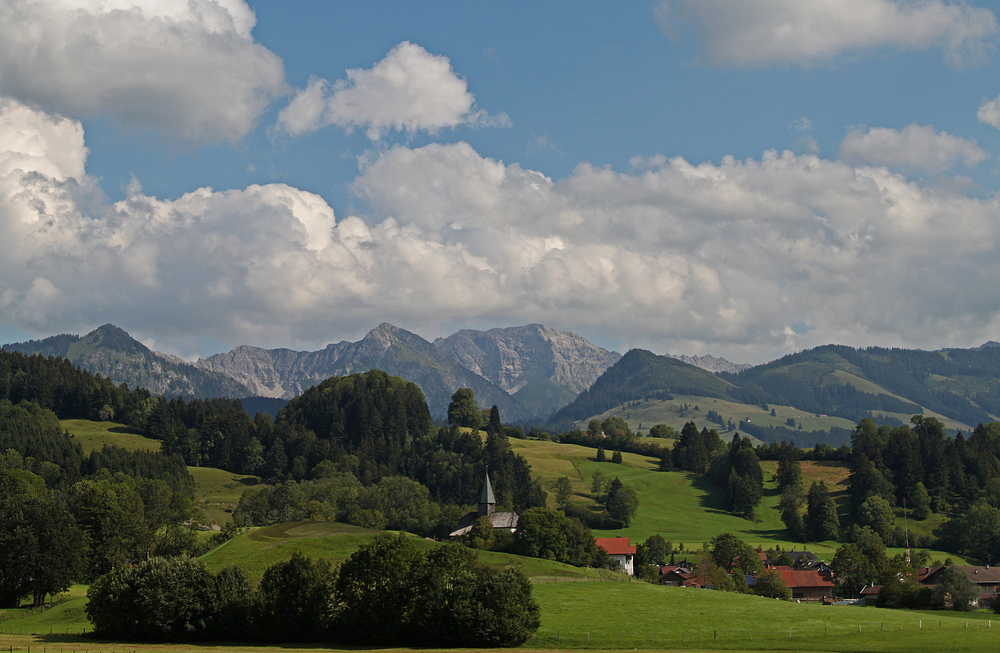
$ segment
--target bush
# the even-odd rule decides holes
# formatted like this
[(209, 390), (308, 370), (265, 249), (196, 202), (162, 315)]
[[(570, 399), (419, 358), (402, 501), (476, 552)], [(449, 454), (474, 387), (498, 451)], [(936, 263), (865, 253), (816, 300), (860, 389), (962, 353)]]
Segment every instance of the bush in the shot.
[(258, 637), (266, 641), (285, 641), (292, 639), (299, 641), (321, 639), (325, 635), (330, 613), (330, 599), (332, 595), (336, 576), (328, 561), (322, 560), (315, 562), (295, 552), (290, 560), (273, 564), (265, 571), (257, 591), (253, 608), (253, 620)]
[(539, 626), (539, 608), (532, 598), (530, 583), (520, 570), (512, 567), (497, 571), (479, 564), (473, 551), (458, 544), (451, 544), (433, 549), (426, 557), (417, 551), (409, 539), (384, 534), (368, 545), (360, 547), (342, 566), (335, 592), (334, 636), (337, 640), (367, 645), (446, 647), (496, 647), (521, 645)]
[(790, 600), (791, 596), (791, 591), (781, 576), (780, 573), (774, 570), (766, 570), (756, 577), (753, 586), (753, 594), (771, 598), (777, 598), (783, 600)]
[(218, 602), (214, 577), (200, 561), (187, 558), (153, 558), (130, 568), (118, 567), (98, 579), (88, 590), (88, 603), (85, 610), (97, 634), (104, 637), (134, 641), (188, 641), (210, 637), (209, 625), (217, 610)]

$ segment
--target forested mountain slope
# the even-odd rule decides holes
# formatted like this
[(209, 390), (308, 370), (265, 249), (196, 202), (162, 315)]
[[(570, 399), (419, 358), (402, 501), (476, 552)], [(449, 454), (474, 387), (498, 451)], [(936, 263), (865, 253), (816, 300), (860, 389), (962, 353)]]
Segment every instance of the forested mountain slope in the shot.
[(995, 420), (1000, 413), (1000, 347), (932, 351), (880, 348), (857, 349), (844, 346), (829, 345), (790, 355), (733, 375), (719, 375), (749, 393), (765, 394), (774, 403), (792, 405), (804, 410), (838, 415), (856, 421), (876, 413), (915, 414), (927, 409), (970, 426)]
[(583, 420), (625, 402), (648, 398), (664, 399), (675, 393), (711, 397), (726, 397), (732, 387), (730, 383), (707, 371), (668, 356), (659, 356), (646, 350), (634, 349), (628, 352), (614, 365), (601, 375), (591, 387), (582, 393), (571, 403), (553, 414), (550, 421), (555, 424)]

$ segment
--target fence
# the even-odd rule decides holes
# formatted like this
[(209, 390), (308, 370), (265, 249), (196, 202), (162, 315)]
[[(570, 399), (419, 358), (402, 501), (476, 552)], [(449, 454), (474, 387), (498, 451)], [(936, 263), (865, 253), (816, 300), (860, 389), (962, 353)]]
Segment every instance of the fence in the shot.
[(837, 637), (897, 637), (900, 631), (907, 631), (908, 636), (919, 637), (923, 634), (958, 638), (964, 634), (984, 636), (995, 632), (996, 643), (1000, 644), (1000, 621), (996, 630), (992, 628), (992, 619), (921, 618), (917, 619), (905, 618), (892, 621), (858, 621), (851, 623), (796, 625), (764, 625), (755, 629), (681, 625), (674, 629), (644, 633), (632, 631), (575, 631), (547, 628), (540, 629), (527, 643), (532, 648), (584, 648), (607, 649), (664, 648), (687, 645), (696, 646), (711, 646), (713, 642), (728, 648), (738, 648), (741, 643), (752, 649), (755, 641), (764, 646), (778, 645), (782, 641), (807, 639), (814, 640)]

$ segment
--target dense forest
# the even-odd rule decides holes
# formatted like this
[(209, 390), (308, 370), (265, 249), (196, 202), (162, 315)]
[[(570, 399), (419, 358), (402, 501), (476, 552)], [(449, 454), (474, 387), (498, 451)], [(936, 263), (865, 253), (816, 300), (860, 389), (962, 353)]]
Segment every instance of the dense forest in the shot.
[[(378, 371), (327, 380), (291, 402), (274, 420), (260, 413), (252, 421), (237, 400), (165, 400), (78, 369), (62, 359), (0, 351), (0, 518), (16, 527), (0, 534), (0, 604), (11, 605), (30, 595), (37, 601), (77, 580), (82, 573), (99, 575), (121, 564), (157, 555), (199, 552), (192, 529), (199, 517), (187, 464), (212, 466), (238, 473), (259, 474), (272, 483), (269, 489), (247, 496), (237, 511), (240, 523), (257, 524), (311, 517), (332, 518), (377, 528), (399, 528), (425, 535), (445, 535), (476, 496), (488, 467), (500, 507), (520, 511), (545, 504), (545, 495), (524, 459), (512, 453), (507, 436), (524, 434), (501, 424), (494, 406), (484, 440), (481, 433), (434, 427), (420, 389), (414, 384)], [(86, 455), (58, 423), (67, 418), (122, 421), (141, 434), (161, 441), (161, 452), (130, 452), (110, 446)], [(54, 565), (54, 555), (66, 564)]]

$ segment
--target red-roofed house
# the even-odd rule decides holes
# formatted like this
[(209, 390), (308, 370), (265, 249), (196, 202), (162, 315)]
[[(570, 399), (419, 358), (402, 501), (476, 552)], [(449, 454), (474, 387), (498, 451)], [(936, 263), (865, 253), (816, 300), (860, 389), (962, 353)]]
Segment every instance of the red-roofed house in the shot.
[(770, 569), (779, 573), (791, 591), (793, 600), (812, 600), (819, 601), (828, 596), (832, 596), (834, 584), (831, 573), (817, 570), (796, 570), (786, 566), (775, 566)]
[(634, 575), (634, 557), (636, 553), (636, 545), (629, 545), (629, 538), (620, 536), (609, 538), (595, 538), (596, 545), (607, 552), (610, 557), (618, 562), (624, 571), (629, 575)]

